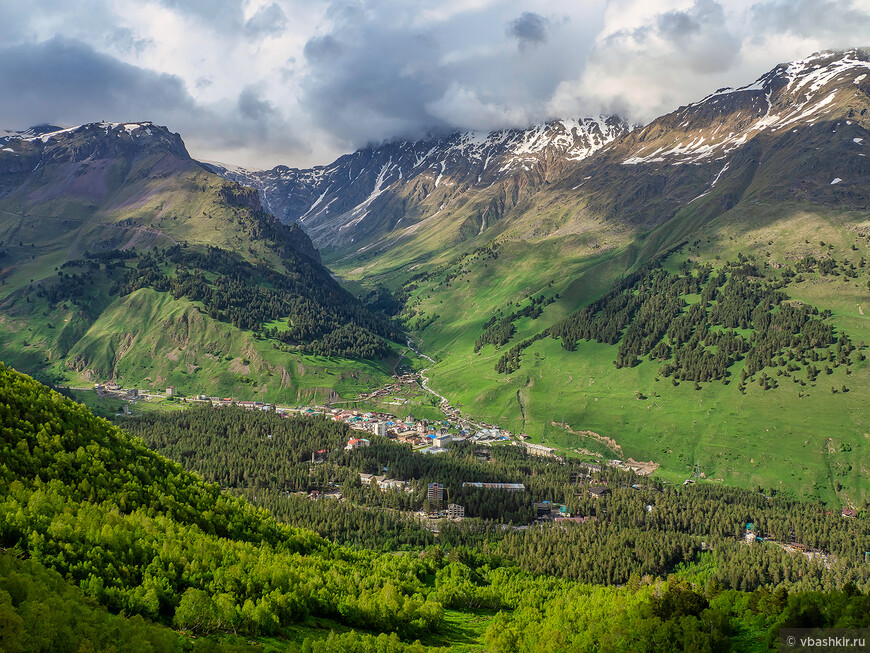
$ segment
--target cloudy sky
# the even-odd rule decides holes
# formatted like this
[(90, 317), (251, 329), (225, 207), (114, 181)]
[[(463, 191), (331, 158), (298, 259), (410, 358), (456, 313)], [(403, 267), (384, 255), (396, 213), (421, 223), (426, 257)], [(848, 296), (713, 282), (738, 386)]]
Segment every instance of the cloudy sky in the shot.
[(747, 84), (780, 62), (800, 58), (819, 50), (870, 45), (870, 0), (273, 0), (0, 0), (0, 22), (4, 27), (0, 58), (0, 128), (19, 129), (46, 122), (66, 126), (87, 122), (152, 120), (182, 134), (193, 156), (254, 167), (326, 164), (338, 155), (373, 142), (442, 131), (523, 126), (551, 118), (617, 113), (640, 124), (722, 87)]

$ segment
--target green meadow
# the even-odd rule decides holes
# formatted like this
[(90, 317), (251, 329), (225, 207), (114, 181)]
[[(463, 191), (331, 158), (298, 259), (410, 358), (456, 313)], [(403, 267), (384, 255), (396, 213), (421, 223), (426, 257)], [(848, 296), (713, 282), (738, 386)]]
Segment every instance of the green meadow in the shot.
[[(497, 259), (459, 255), (412, 291), (409, 305), (425, 327), (415, 334), (423, 351), (438, 362), (428, 370), (432, 386), (473, 417), (496, 423), (572, 454), (658, 463), (657, 475), (678, 484), (700, 471), (701, 481), (788, 492), (841, 505), (862, 505), (870, 496), (870, 414), (866, 407), (870, 376), (867, 360), (839, 367), (802, 387), (791, 377), (777, 378), (778, 387), (766, 390), (751, 381), (742, 395), (737, 388), (742, 362), (733, 365), (727, 382), (703, 383), (698, 391), (690, 381), (677, 384), (658, 376), (659, 363), (645, 360), (636, 367), (615, 369), (617, 347), (583, 340), (572, 353), (562, 348), (560, 342), (546, 337), (523, 351), (521, 369), (509, 375), (495, 373), (495, 362), (508, 349), (605, 293), (614, 281), (655, 253), (678, 244), (657, 231), (631, 245), (622, 245), (593, 256), (573, 253), (571, 238), (500, 242)], [(690, 224), (694, 238), (663, 263), (672, 272), (686, 259), (720, 265), (746, 252), (774, 271), (808, 255), (858, 263), (862, 256), (870, 259), (868, 213), (845, 213), (780, 206), (768, 213), (739, 208), (713, 221), (695, 224), (687, 214), (678, 218)], [(791, 298), (833, 311), (828, 323), (848, 334), (854, 344), (870, 343), (870, 295), (866, 270), (857, 279), (808, 273), (785, 289)], [(509, 315), (530, 296), (560, 294), (537, 319), (521, 318), (515, 322), (516, 334), (500, 349), (488, 344), (475, 354), (473, 348), (485, 322), (499, 310)], [(398, 287), (403, 278), (371, 265), (372, 279)], [(338, 271), (352, 277), (352, 269)]]

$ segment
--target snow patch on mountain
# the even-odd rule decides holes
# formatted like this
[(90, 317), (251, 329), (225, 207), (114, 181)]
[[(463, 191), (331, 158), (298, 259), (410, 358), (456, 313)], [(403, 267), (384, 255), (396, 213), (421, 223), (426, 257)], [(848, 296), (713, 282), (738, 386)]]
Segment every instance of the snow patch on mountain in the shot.
[[(838, 54), (828, 52), (816, 54), (801, 60), (780, 65), (751, 84), (743, 87), (719, 89), (698, 102), (682, 107), (677, 114), (686, 133), (681, 137), (678, 133), (669, 144), (663, 145), (655, 141), (632, 152), (622, 163), (628, 165), (662, 162), (674, 164), (701, 164), (723, 159), (762, 131), (776, 132), (802, 125), (815, 123), (829, 115), (836, 109), (838, 101), (846, 99), (856, 92), (852, 87), (866, 77), (870, 64), (867, 53), (857, 49)], [(695, 117), (713, 113), (738, 124), (744, 111), (753, 119), (747, 124), (740, 124), (740, 128), (720, 133), (718, 128), (706, 139), (697, 137), (692, 127)], [(739, 107), (741, 111), (729, 111), (729, 107)]]

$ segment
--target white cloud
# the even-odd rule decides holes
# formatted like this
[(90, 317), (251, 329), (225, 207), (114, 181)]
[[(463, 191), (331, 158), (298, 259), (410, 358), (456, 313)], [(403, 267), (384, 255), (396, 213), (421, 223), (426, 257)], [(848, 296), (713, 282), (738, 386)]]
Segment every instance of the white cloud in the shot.
[[(805, 56), (818, 49), (863, 46), (870, 31), (870, 8), (865, 0), (530, 0), (520, 3), (503, 0), (35, 0), (27, 4), (2, 0), (5, 47), (38, 48), (60, 35), (67, 44), (80, 44), (82, 60), (95, 59), (120, 83), (136, 89), (142, 80), (172, 93), (138, 105), (152, 119), (182, 133), (194, 155), (261, 167), (325, 163), (346, 150), (391, 137), (421, 135), (434, 130), (499, 128), (551, 118), (617, 112), (634, 121), (647, 121), (723, 86), (746, 84), (782, 61)], [(86, 93), (66, 106), (54, 89), (39, 88), (39, 80), (18, 76), (17, 100), (0, 105), (0, 120), (24, 120), (29, 115), (58, 123), (65, 115), (102, 114), (128, 106), (93, 80), (105, 101), (86, 101)]]

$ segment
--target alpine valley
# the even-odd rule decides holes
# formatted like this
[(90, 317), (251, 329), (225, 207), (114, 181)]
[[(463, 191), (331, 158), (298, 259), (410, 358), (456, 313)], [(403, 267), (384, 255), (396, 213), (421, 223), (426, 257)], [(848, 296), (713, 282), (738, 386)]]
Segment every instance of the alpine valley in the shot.
[(313, 169), (254, 170), (192, 159), (179, 135), (150, 122), (43, 125), (0, 136), (0, 651), (247, 651), (362, 652), (775, 651), (783, 628), (870, 628), (870, 363), (870, 50), (854, 49), (784, 63), (741, 88), (725, 88), (641, 126), (615, 116), (564, 118), (521, 129), (444, 134), (375, 144)]
[[(371, 288), (383, 283), (404, 301), (403, 322), (436, 364), (427, 371), (432, 387), (472, 414), (563, 450), (655, 462), (663, 478), (681, 482), (694, 472), (719, 483), (787, 490), (838, 504), (860, 506), (870, 497), (870, 424), (865, 404), (870, 378), (863, 351), (870, 338), (867, 319), (870, 182), (870, 64), (867, 50), (820, 54), (778, 66), (744, 88), (726, 88), (637, 129), (615, 117), (557, 121), (521, 131), (452, 134), (446, 138), (372, 146), (311, 171), (279, 167), (262, 173), (211, 165), (223, 176), (259, 190), (263, 203), (284, 222), (301, 225), (319, 246), (328, 265), (343, 278)], [(830, 334), (802, 345), (809, 324)], [(800, 313), (788, 327), (775, 317)]]

